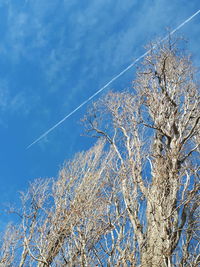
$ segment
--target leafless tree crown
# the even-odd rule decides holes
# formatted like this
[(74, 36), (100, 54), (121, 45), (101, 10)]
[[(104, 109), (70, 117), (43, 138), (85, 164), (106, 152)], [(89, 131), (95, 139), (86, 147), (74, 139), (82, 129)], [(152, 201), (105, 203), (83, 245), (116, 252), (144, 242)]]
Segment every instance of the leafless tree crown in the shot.
[(190, 57), (177, 49), (176, 44), (169, 38), (167, 42), (156, 47), (152, 44), (152, 49), (139, 68), (131, 90), (123, 92), (111, 92), (92, 105), (84, 119), (87, 133), (100, 139), (90, 150), (78, 154), (61, 169), (58, 179), (37, 180), (31, 184), (27, 192), (20, 195), (22, 203), (19, 211), (13, 210), (20, 218), (20, 224), (9, 224), (5, 233), (2, 237), (0, 255), (0, 266), (42, 266), (132, 266), (151, 267), (200, 266), (200, 214), (199, 175), (200, 117), (200, 102), (198, 74), (192, 65)]

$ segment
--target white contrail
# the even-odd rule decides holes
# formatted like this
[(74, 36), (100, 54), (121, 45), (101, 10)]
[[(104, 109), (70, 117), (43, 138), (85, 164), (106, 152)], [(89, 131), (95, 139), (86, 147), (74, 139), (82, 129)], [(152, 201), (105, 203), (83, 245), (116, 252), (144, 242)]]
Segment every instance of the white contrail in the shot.
[[(149, 50), (139, 57), (127, 67), (102, 87), (87, 99), (83, 102), (77, 107), (57, 123), (45, 132), (29, 145), (28, 144), (27, 149), (29, 148), (47, 135), (57, 127), (61, 124), (73, 114), (83, 106), (86, 104), (106, 88), (117, 79), (125, 73), (132, 67), (140, 60), (150, 53), (151, 49), (149, 49)], [(200, 13), (200, 9), (182, 23), (170, 32), (170, 35), (172, 35), (186, 24), (196, 16)], [(168, 38), (169, 34), (168, 34), (156, 45), (152, 48), (156, 48), (157, 46)]]

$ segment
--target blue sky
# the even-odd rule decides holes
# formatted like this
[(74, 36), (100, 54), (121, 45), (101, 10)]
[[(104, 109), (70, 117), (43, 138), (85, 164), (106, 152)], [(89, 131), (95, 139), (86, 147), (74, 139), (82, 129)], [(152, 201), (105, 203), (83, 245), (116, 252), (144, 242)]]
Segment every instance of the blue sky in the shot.
[[(84, 129), (78, 123), (85, 113), (85, 107), (78, 111), (41, 141), (26, 151), (26, 147), (39, 136), (90, 96), (139, 56), (145, 52), (144, 45), (153, 40), (166, 35), (166, 27), (173, 29), (200, 8), (199, 0), (106, 0), (1, 0), (0, 5), (0, 149), (0, 207), (9, 202), (16, 202), (18, 197), (18, 191), (25, 190), (28, 186), (29, 181), (39, 177), (51, 177), (56, 176), (64, 161), (72, 157), (78, 151), (89, 148), (95, 140), (80, 136)], [(200, 41), (200, 14), (178, 31), (189, 39), (188, 48), (193, 55), (195, 63), (199, 67), (200, 59), (199, 47)], [(113, 90), (122, 90), (131, 86), (131, 82), (134, 78), (135, 68), (132, 68), (104, 91)], [(1, 226), (5, 219), (0, 219)]]

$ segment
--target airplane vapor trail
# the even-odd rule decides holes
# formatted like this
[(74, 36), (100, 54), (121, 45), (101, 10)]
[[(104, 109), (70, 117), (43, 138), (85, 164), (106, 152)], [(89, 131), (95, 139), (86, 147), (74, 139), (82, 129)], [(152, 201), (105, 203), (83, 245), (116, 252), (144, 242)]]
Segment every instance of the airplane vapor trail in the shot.
[[(134, 61), (129, 65), (122, 71), (117, 75), (115, 76), (107, 83), (92, 95), (78, 106), (72, 111), (69, 113), (62, 119), (50, 128), (35, 140), (29, 145), (28, 145), (26, 149), (28, 149), (47, 135), (61, 124), (72, 115), (96, 96), (106, 88), (112, 83), (120, 77), (136, 64), (139, 61), (143, 58), (148, 54), (150, 53), (151, 49), (148, 50), (148, 51), (143, 54)], [(172, 35), (190, 21), (196, 16), (200, 13), (200, 9), (192, 15), (174, 29), (167, 35), (156, 45), (153, 48), (155, 49), (157, 46), (168, 38), (169, 34)]]

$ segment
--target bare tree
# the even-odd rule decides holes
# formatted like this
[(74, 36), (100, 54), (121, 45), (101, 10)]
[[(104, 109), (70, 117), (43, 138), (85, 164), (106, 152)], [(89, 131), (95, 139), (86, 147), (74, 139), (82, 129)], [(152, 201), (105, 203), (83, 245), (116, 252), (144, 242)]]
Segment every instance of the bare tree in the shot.
[(30, 186), (28, 192), (22, 195), (22, 208), (17, 214), (21, 217), (21, 224), (13, 226), (15, 230), (8, 229), (2, 242), (0, 266), (136, 266), (147, 267), (198, 266), (200, 262), (200, 197), (199, 192), (200, 186), (199, 179), (200, 111), (200, 104), (199, 85), (196, 79), (197, 73), (193, 66), (189, 57), (176, 48), (176, 44), (169, 37), (169, 42), (158, 46), (152, 45), (152, 49), (139, 69), (131, 90), (125, 92), (115, 93), (111, 92), (95, 103), (90, 109), (84, 119), (88, 133), (100, 139), (89, 151), (77, 154), (73, 160), (66, 163), (61, 170), (57, 179), (38, 180)]
[(89, 132), (96, 136), (103, 136), (114, 150), (118, 159), (117, 171), (121, 182), (121, 189), (128, 216), (132, 225), (137, 249), (135, 256), (137, 265), (145, 266), (197, 266), (200, 261), (199, 224), (200, 224), (199, 211), (200, 198), (199, 193), (199, 166), (200, 106), (199, 85), (195, 78), (196, 74), (189, 57), (177, 50), (175, 45), (169, 40), (169, 44), (159, 45), (156, 50), (153, 44), (151, 52), (145, 59), (142, 66), (138, 71), (136, 79), (133, 85), (134, 92), (110, 93), (103, 99), (94, 104), (86, 119)]
[[(21, 193), (22, 206), (20, 210), (10, 210), (19, 216), (21, 223), (16, 227), (17, 237), (11, 232), (11, 228), (9, 227), (2, 242), (2, 254), (0, 260), (0, 266), (35, 266), (36, 262), (38, 266), (88, 266), (95, 261), (94, 256), (94, 245), (105, 232), (109, 231), (112, 227), (107, 215), (107, 210), (109, 199), (109, 195), (106, 188), (107, 178), (107, 164), (109, 164), (111, 152), (103, 152), (105, 141), (99, 141), (93, 148), (86, 152), (77, 154), (73, 160), (66, 163), (60, 172), (58, 179), (38, 179), (30, 185), (29, 190), (25, 193)], [(6, 238), (10, 235), (9, 239)]]

